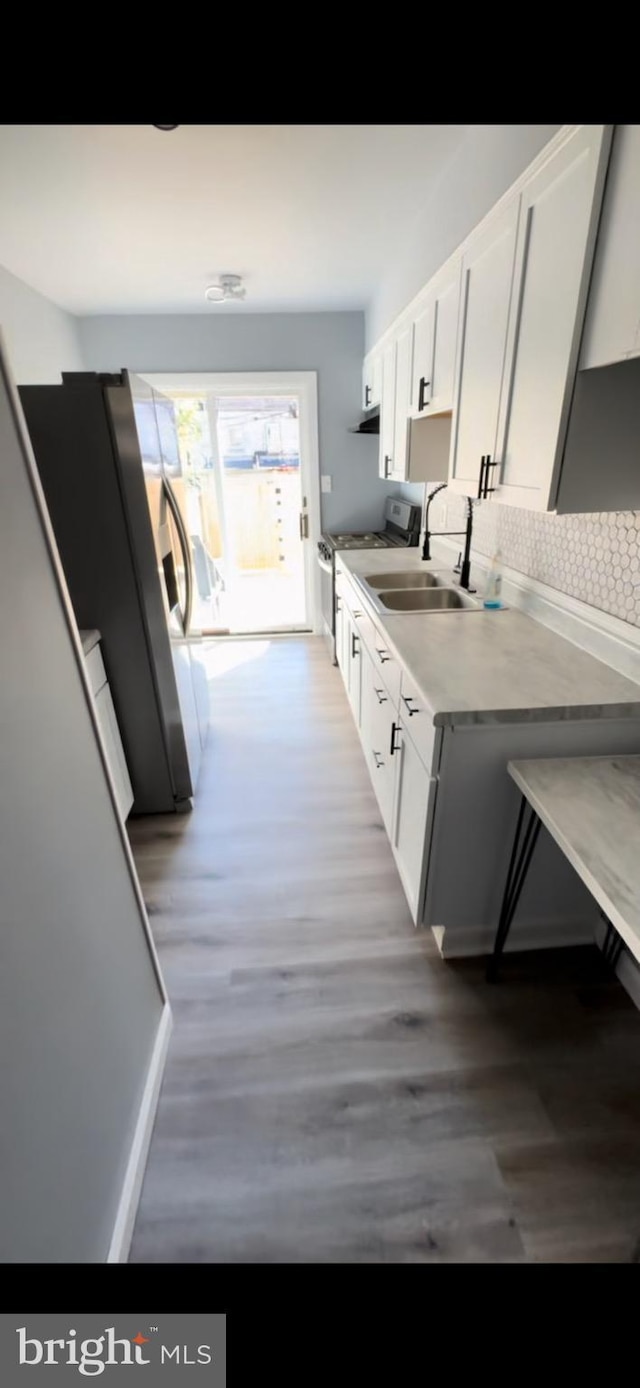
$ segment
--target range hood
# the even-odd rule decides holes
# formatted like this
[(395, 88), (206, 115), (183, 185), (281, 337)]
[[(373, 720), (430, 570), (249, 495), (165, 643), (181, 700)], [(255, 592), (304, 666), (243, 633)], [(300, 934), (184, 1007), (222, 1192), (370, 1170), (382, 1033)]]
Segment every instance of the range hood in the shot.
[(379, 435), (380, 431), (380, 413), (378, 406), (364, 413), (357, 426), (348, 431), (357, 434), (366, 434)]

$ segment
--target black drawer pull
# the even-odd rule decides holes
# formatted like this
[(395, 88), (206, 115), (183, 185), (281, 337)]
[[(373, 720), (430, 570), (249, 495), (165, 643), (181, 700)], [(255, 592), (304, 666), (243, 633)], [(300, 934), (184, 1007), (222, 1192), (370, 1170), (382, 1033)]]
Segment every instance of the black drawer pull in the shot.
[(352, 643), (351, 653), (353, 659), (358, 655), (358, 651), (356, 648), (356, 644), (359, 638), (355, 633), (352, 633), (351, 639)]
[(384, 760), (378, 752), (372, 751), (373, 758), (375, 763), (376, 769), (380, 769), (384, 764)]
[(399, 746), (395, 743), (396, 732), (400, 732), (400, 727), (394, 721), (391, 726), (390, 755), (393, 755), (396, 751), (400, 750)]
[(411, 705), (414, 701), (411, 697), (402, 696), (403, 701), (408, 709), (409, 717), (420, 712), (420, 708), (412, 708)]
[(387, 701), (387, 695), (381, 690), (374, 686), (374, 691), (378, 699), (379, 705)]
[(371, 398), (371, 388), (368, 384), (365, 387), (365, 409), (369, 406)]
[(425, 408), (426, 403), (425, 398), (425, 392), (430, 383), (430, 382), (423, 377), (421, 377), (419, 383), (419, 389), (418, 410), (421, 411)]
[(390, 657), (386, 651), (376, 648), (377, 653), (381, 663), (385, 663), (390, 660)]

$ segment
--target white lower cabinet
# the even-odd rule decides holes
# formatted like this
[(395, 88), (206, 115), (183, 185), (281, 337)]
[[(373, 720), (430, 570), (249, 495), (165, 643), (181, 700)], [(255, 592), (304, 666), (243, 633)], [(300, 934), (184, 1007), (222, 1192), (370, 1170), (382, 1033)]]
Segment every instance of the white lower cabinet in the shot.
[(347, 628), (347, 642), (346, 661), (348, 665), (348, 694), (356, 726), (360, 729), (361, 713), (361, 649), (362, 643), (356, 626), (351, 615), (347, 614), (345, 619)]
[(98, 642), (85, 656), (85, 666), (104, 747), (114, 784), (119, 811), (124, 822), (132, 807), (134, 798), (116, 715), (99, 644)]
[(415, 925), (421, 922), (424, 890), (429, 858), (430, 836), (436, 800), (437, 778), (431, 776), (425, 767), (401, 719), (394, 725), (395, 791), (392, 837), (392, 846), (396, 863)]
[(120, 814), (123, 821), (127, 818), (133, 803), (133, 794), (110, 689), (106, 682), (95, 698), (94, 703), (111, 773), (113, 778)]

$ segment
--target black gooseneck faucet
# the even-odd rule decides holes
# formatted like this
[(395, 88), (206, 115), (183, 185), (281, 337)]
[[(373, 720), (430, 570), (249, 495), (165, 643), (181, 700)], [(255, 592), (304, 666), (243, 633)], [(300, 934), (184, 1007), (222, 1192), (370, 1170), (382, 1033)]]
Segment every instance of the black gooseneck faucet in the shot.
[(470, 557), (473, 521), (473, 501), (472, 497), (467, 497), (467, 515), (465, 531), (449, 532), (430, 532), (429, 527), (429, 511), (431, 503), (437, 494), (447, 487), (447, 483), (441, 483), (430, 493), (426, 503), (425, 512), (425, 529), (422, 553), (422, 559), (426, 561), (431, 559), (430, 544), (432, 534), (449, 536), (460, 535), (465, 535), (464, 557), (460, 556), (458, 562), (453, 571), (460, 574), (460, 582), (459, 586), (467, 591), (472, 591), (469, 586), (470, 574)]

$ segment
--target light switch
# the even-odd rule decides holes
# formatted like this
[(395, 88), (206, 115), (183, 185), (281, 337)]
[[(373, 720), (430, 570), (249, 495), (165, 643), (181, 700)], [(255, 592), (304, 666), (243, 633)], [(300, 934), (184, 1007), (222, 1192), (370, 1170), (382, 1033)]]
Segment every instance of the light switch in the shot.
[(321, 474), (321, 492), (326, 494), (332, 492), (332, 479), (331, 475), (325, 474)]

